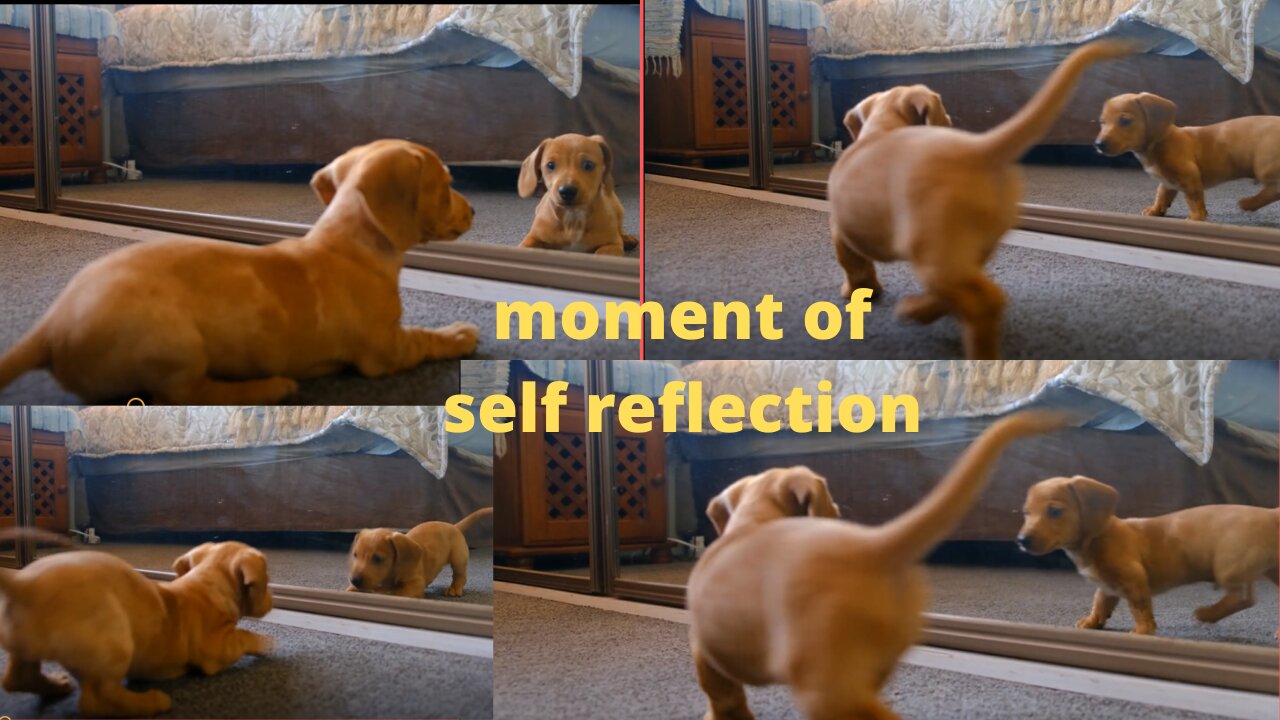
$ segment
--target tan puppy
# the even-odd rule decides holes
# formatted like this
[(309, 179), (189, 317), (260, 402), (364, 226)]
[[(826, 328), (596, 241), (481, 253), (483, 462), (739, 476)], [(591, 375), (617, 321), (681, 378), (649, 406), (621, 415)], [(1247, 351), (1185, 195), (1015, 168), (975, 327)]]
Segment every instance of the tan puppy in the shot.
[(201, 544), (174, 563), (177, 580), (161, 584), (143, 577), (125, 561), (103, 552), (73, 551), (45, 556), (15, 574), (0, 573), (0, 645), (10, 654), (2, 686), (9, 692), (32, 692), (46, 698), (63, 697), (72, 691), (68, 678), (43, 675), (41, 661), (54, 661), (67, 669), (80, 685), (79, 714), (89, 717), (152, 715), (170, 710), (171, 698), (161, 690), (131, 691), (122, 684), (125, 679), (164, 680), (180, 677), (194, 667), (208, 675), (219, 673), (247, 654), (260, 655), (272, 648), (272, 639), (235, 627), (242, 617), (262, 617), (272, 609), (265, 556), (240, 542)]
[(824, 480), (803, 467), (777, 469), (738, 481), (710, 503), (707, 513), (721, 535), (693, 568), (687, 589), (692, 653), (700, 685), (709, 698), (708, 720), (751, 719), (743, 685), (788, 684), (797, 705), (808, 718), (896, 718), (877, 698), (901, 654), (918, 639), (928, 595), (919, 561), (956, 527), (984, 486), (990, 469), (1005, 446), (1016, 438), (1057, 429), (1063, 420), (1055, 414), (1026, 412), (998, 420), (969, 447), (935, 489), (910, 511), (878, 528), (823, 518), (838, 518)]
[(919, 84), (911, 86), (899, 86), (868, 96), (847, 112), (843, 121), (853, 141), (866, 143), (883, 132), (912, 125), (925, 125), (947, 127), (952, 127), (951, 118), (944, 109), (940, 96), (925, 85)]
[(274, 403), (296, 391), (298, 379), (317, 377), (352, 365), (365, 376), (379, 376), (411, 368), (427, 360), (455, 358), (471, 353), (477, 344), (478, 328), (462, 322), (437, 329), (402, 327), (398, 280), (405, 252), (420, 242), (454, 239), (469, 229), (474, 211), (450, 186), (450, 173), (431, 150), (402, 140), (384, 140), (355, 148), (316, 173), (310, 184), (328, 207), (306, 236), (262, 246), (198, 239), (178, 239), (139, 243), (109, 254), (79, 271), (32, 331), (0, 360), (0, 389), (28, 370), (47, 367), (64, 387), (90, 403), (141, 396), (155, 403), (248, 405)]
[(1103, 628), (1122, 597), (1127, 601), (1135, 621), (1134, 634), (1153, 634), (1156, 629), (1151, 597), (1179, 586), (1210, 581), (1225, 592), (1216, 603), (1196, 609), (1195, 617), (1202, 622), (1212, 623), (1254, 604), (1253, 584), (1262, 576), (1276, 583), (1280, 556), (1280, 510), (1238, 505), (1206, 505), (1151, 518), (1117, 518), (1114, 514), (1119, 495), (1114, 488), (1084, 476), (1049, 478), (1030, 487), (1024, 509), (1025, 520), (1016, 542), (1026, 552), (1039, 556), (1062, 548), (1084, 576), (1097, 585), (1091, 613), (1075, 623), (1078, 628)]
[(349, 561), (350, 591), (378, 593), (420, 598), (428, 586), (447, 564), (452, 568), (452, 583), (442, 594), (451, 597), (460, 597), (466, 585), (469, 550), (463, 533), (481, 518), (492, 515), (493, 507), (479, 509), (455, 524), (436, 521), (425, 522), (404, 533), (385, 528), (361, 530), (354, 540)]
[(533, 225), (521, 244), (522, 247), (573, 250), (605, 255), (620, 255), (638, 245), (638, 240), (623, 230), (624, 209), (615, 192), (612, 171), (612, 152), (603, 137), (567, 134), (545, 140), (523, 161), (518, 181), (519, 197), (530, 197), (541, 185), (545, 192), (537, 208)]
[(1132, 151), (1149, 175), (1160, 182), (1154, 203), (1142, 211), (1144, 215), (1163, 217), (1180, 191), (1186, 194), (1190, 220), (1204, 221), (1207, 217), (1203, 190), (1230, 180), (1252, 178), (1263, 186), (1257, 194), (1240, 200), (1238, 206), (1245, 211), (1256, 211), (1280, 198), (1280, 116), (1247, 116), (1201, 127), (1178, 127), (1173, 124), (1177, 106), (1165, 98), (1149, 93), (1131, 93), (1113, 97), (1104, 104), (1095, 146), (1100, 153), (1111, 157)]
[[(841, 155), (829, 176), (830, 224), (837, 257), (846, 277), (840, 292), (845, 299), (858, 287), (881, 291), (873, 262), (910, 261), (924, 292), (904, 297), (895, 308), (898, 315), (926, 324), (948, 314), (955, 315), (964, 328), (965, 357), (987, 359), (999, 356), (999, 330), (1005, 302), (1004, 292), (984, 274), (984, 267), (1003, 235), (1016, 224), (1022, 177), (1014, 163), (1048, 130), (1063, 108), (1082, 73), (1095, 62), (1132, 53), (1137, 47), (1127, 42), (1103, 41), (1086, 45), (1068, 56), (1026, 106), (1004, 123), (981, 135), (946, 127), (950, 120), (928, 91), (903, 94), (916, 100), (905, 105), (894, 94), (873, 102), (860, 113), (856, 107), (850, 131), (861, 128), (849, 150)], [(904, 126), (921, 117), (934, 126)]]

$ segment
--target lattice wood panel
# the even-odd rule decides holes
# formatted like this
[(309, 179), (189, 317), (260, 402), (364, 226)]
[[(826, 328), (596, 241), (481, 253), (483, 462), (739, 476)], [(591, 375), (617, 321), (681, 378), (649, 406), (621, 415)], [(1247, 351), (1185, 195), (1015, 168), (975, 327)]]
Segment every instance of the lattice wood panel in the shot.
[(0, 147), (29, 146), (33, 140), (33, 130), (31, 112), (31, 76), (26, 70), (0, 67)]
[(615, 439), (615, 486), (618, 497), (617, 503), (620, 520), (647, 520), (649, 516), (650, 500), (650, 490), (645, 437), (626, 437)]
[(714, 93), (713, 114), (716, 128), (741, 128), (747, 125), (748, 100), (747, 93), (745, 59), (741, 57), (717, 56), (711, 58)]
[(585, 439), (582, 435), (569, 433), (544, 433), (546, 466), (545, 480), (546, 484), (546, 512), (549, 520), (559, 522), (576, 522), (586, 520), (588, 510), (585, 465)]
[(15, 483), (12, 460), (8, 457), (0, 457), (0, 517), (16, 518)]
[(36, 518), (55, 518), (57, 514), (57, 502), (58, 492), (54, 461), (36, 458), (34, 462), (33, 483), (33, 494), (34, 514)]
[(85, 78), (83, 74), (59, 73), (57, 77), (57, 89), (60, 138), (61, 144), (82, 147), (88, 142), (89, 120), (87, 116)]
[(771, 61), (770, 68), (770, 95), (772, 110), (772, 127), (777, 128), (795, 128), (797, 121), (797, 97), (798, 93), (795, 67), (795, 63), (787, 62)]

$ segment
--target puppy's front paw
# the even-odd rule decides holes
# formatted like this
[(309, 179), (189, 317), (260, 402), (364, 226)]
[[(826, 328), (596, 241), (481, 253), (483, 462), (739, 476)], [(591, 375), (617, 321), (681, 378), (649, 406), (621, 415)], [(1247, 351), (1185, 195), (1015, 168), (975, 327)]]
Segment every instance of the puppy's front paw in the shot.
[(1191, 211), (1188, 216), (1188, 220), (1201, 222), (1207, 220), (1207, 212)]
[(150, 690), (140, 694), (139, 710), (139, 714), (144, 715), (153, 715), (168, 712), (172, 706), (171, 696), (159, 690)]
[(1076, 621), (1075, 627), (1082, 629), (1102, 629), (1105, 625), (1105, 621), (1090, 615)]
[(1131, 632), (1131, 634), (1140, 635), (1154, 635), (1157, 627), (1153, 624), (1138, 624)]
[(443, 595), (449, 597), (461, 597), (464, 593), (462, 588), (456, 588), (451, 586), (447, 588), (443, 591)]
[(1166, 211), (1156, 206), (1150, 206), (1142, 209), (1142, 214), (1146, 216), (1164, 216)]
[(456, 356), (463, 356), (473, 354), (478, 344), (479, 336), (479, 327), (466, 322), (457, 322), (437, 329), (436, 331), (444, 341), (450, 344), (449, 353)]
[(639, 240), (634, 236), (627, 234), (622, 234), (622, 241), (624, 249), (629, 250), (636, 248), (639, 244)]
[(1215, 623), (1222, 618), (1220, 611), (1215, 607), (1211, 605), (1196, 608), (1194, 615), (1197, 620), (1203, 623)]

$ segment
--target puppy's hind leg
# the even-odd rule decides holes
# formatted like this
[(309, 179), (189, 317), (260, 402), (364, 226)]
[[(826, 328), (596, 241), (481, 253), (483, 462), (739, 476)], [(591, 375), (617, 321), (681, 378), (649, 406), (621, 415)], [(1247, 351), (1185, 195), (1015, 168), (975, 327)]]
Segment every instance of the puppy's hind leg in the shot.
[(20, 660), (10, 653), (2, 686), (5, 691), (33, 693), (43, 698), (53, 698), (65, 696), (72, 692), (72, 685), (69, 678), (64, 673), (53, 677), (43, 674), (40, 661)]
[(854, 289), (859, 288), (869, 288), (873, 291), (872, 298), (877, 298), (883, 294), (883, 289), (878, 279), (873, 262), (852, 249), (848, 241), (839, 232), (833, 232), (833, 242), (837, 259), (845, 274), (845, 280), (840, 289), (840, 296), (846, 300), (850, 298)]
[(905, 296), (895, 306), (895, 315), (899, 318), (909, 319), (921, 324), (931, 324), (947, 314), (949, 310), (944, 301), (937, 296), (927, 293), (922, 293)]
[(741, 683), (720, 673), (703, 656), (696, 641), (691, 638), (692, 653), (699, 685), (708, 697), (709, 708), (703, 720), (754, 720), (754, 716), (748, 706), (744, 688)]
[(450, 586), (444, 590), (443, 595), (450, 597), (461, 597), (464, 593), (467, 577), (469, 557), (469, 552), (465, 541), (460, 541), (453, 546), (450, 553), (449, 562), (452, 574), (452, 578)]
[(1252, 581), (1247, 583), (1225, 586), (1225, 594), (1215, 603), (1197, 608), (1194, 614), (1197, 620), (1206, 623), (1214, 623), (1230, 615), (1253, 606), (1255, 604)]
[(224, 640), (205, 646), (211, 655), (200, 660), (197, 667), (206, 675), (214, 675), (233, 665), (246, 655), (263, 656), (274, 647), (273, 638), (237, 628), (226, 635)]
[(79, 712), (82, 717), (144, 717), (166, 712), (171, 709), (171, 697), (158, 689), (142, 692), (131, 691), (123, 686), (123, 677), (109, 679), (79, 677), (81, 689)]
[(1006, 300), (1004, 292), (991, 280), (979, 271), (975, 271), (964, 277), (950, 276), (945, 270), (941, 272), (926, 271), (919, 274), (927, 291), (949, 306), (963, 326), (965, 355), (967, 359), (998, 359), (1000, 354), (1000, 331)]
[(856, 668), (845, 666), (831, 677), (811, 677), (806, 686), (794, 686), (792, 690), (796, 704), (809, 720), (898, 720), (899, 716), (881, 702), (877, 694), (875, 678), (866, 677), (870, 674), (869, 668)]
[(1277, 200), (1280, 200), (1280, 188), (1275, 185), (1265, 185), (1262, 189), (1254, 195), (1241, 199), (1238, 203), (1239, 208), (1246, 211), (1255, 211)]

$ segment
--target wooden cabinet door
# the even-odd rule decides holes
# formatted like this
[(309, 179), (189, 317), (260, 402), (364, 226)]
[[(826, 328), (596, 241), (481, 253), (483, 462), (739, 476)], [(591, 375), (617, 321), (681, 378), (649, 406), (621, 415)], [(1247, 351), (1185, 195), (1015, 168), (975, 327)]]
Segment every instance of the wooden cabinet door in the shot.
[(694, 77), (693, 101), (695, 121), (694, 134), (697, 149), (744, 148), (748, 146), (748, 99), (745, 42), (741, 40), (694, 36), (692, 40), (692, 60), (694, 67), (685, 69)]
[(776, 146), (809, 146), (812, 138), (812, 127), (809, 54), (807, 46), (774, 44), (770, 46), (770, 102), (772, 111), (773, 141)]
[(585, 452), (586, 438), (579, 428), (585, 427), (582, 413), (568, 410), (561, 411), (559, 432), (546, 432), (542, 411), (540, 407), (537, 432), (517, 433), (521, 444), (522, 484), (522, 523), (525, 546), (586, 544), (589, 538), (589, 510)]
[[(36, 527), (54, 532), (64, 533), (70, 528), (69, 493), (66, 447), (62, 444), (62, 434), (33, 431), (32, 458), (34, 466), (33, 470), (34, 512)], [(14, 467), (11, 452), (11, 426), (1, 425), (0, 430), (0, 527), (13, 527), (16, 523), (16, 512)]]
[(34, 135), (31, 92), (31, 56), (29, 52), (12, 49), (0, 49), (0, 167), (32, 167), (34, 163)]
[(57, 86), (59, 135), (62, 148), (61, 160), (64, 164), (101, 162), (102, 156), (102, 137), (100, 87), (101, 67), (98, 57), (59, 55), (57, 59)]
[(637, 435), (628, 433), (620, 428), (615, 428), (615, 488), (619, 518), (618, 533), (620, 542), (665, 542), (667, 535), (667, 491), (665, 473), (664, 440), (661, 431)]

